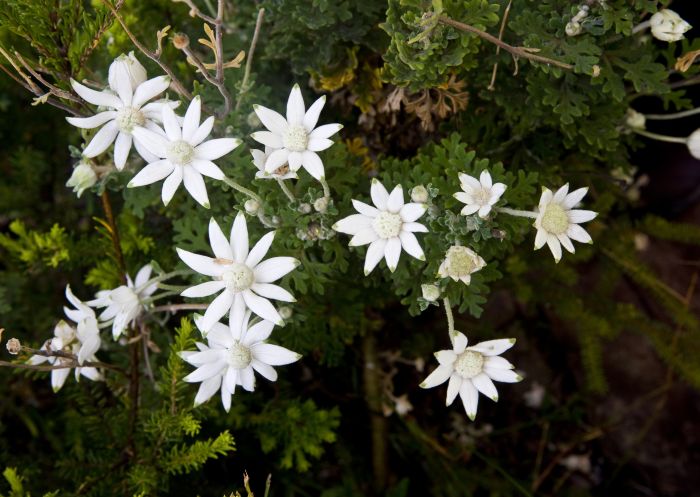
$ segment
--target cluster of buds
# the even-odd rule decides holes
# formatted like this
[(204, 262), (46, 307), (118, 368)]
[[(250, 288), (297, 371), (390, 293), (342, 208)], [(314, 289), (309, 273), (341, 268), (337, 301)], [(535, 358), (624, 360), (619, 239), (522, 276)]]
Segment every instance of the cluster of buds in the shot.
[(575, 16), (566, 24), (565, 29), (566, 34), (571, 37), (579, 35), (583, 32), (582, 22), (588, 15), (590, 10), (589, 6), (584, 4), (579, 7), (579, 10)]

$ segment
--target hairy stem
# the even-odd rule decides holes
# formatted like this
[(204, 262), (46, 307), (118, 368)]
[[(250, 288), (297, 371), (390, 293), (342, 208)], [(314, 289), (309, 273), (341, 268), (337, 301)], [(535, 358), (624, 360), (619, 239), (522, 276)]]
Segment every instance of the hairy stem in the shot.
[(504, 207), (498, 207), (494, 209), (498, 212), (518, 217), (522, 217), (536, 219), (538, 215), (538, 213), (530, 211), (512, 209)]
[(666, 114), (644, 114), (645, 118), (651, 120), (669, 120), (678, 119), (691, 116), (700, 113), (700, 107), (692, 109), (674, 113)]
[(449, 299), (446, 295), (443, 299), (443, 303), (448, 324), (448, 332), (451, 336), (454, 331), (455, 331), (454, 318), (451, 307), (451, 304)]
[(628, 128), (635, 133), (648, 138), (663, 142), (674, 143), (687, 144), (687, 138), (683, 137), (676, 137), (658, 134), (635, 128)]
[(289, 188), (288, 187), (285, 181), (281, 179), (277, 179), (277, 181), (280, 187), (287, 197), (291, 202), (296, 202), (296, 198)]

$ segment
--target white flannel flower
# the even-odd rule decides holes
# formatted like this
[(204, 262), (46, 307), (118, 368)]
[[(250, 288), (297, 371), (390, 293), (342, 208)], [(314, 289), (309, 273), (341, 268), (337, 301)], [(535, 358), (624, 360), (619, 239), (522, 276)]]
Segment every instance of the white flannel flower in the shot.
[(663, 9), (653, 14), (649, 21), (651, 28), (652, 35), (656, 38), (663, 41), (672, 42), (678, 41), (684, 38), (684, 33), (693, 28), (690, 24), (684, 20), (674, 11), (670, 9)]
[(464, 246), (452, 246), (447, 250), (444, 261), (441, 264), (438, 271), (438, 275), (443, 278), (449, 277), (456, 281), (460, 280), (468, 286), (471, 281), (471, 274), (480, 270), (486, 265), (485, 261), (474, 251)]
[(72, 87), (81, 98), (90, 103), (108, 109), (86, 118), (66, 117), (67, 121), (74, 126), (84, 129), (92, 129), (102, 126), (82, 152), (85, 157), (92, 158), (102, 154), (114, 141), (114, 165), (120, 170), (124, 168), (130, 150), (133, 143), (139, 154), (148, 161), (155, 159), (132, 134), (135, 127), (140, 126), (155, 130), (159, 129), (155, 122), (160, 122), (163, 107), (175, 108), (180, 102), (162, 101), (147, 103), (168, 88), (170, 81), (169, 76), (161, 76), (142, 82), (135, 87), (131, 86), (142, 79), (124, 68), (124, 63), (117, 59), (110, 67), (110, 90), (98, 91), (89, 88), (71, 79)]
[[(276, 381), (277, 373), (272, 366), (288, 365), (299, 360), (301, 355), (280, 346), (266, 343), (266, 339), (270, 336), (275, 323), (263, 320), (249, 326), (250, 311), (246, 311), (242, 321), (232, 328), (218, 322), (214, 323), (206, 334), (207, 344), (197, 343), (198, 351), (187, 351), (179, 353), (182, 358), (197, 369), (184, 378), (187, 383), (202, 382), (194, 400), (195, 407), (207, 401), (220, 389), (223, 407), (228, 412), (231, 405), (231, 398), (238, 384), (251, 393), (255, 388), (254, 370), (269, 381)], [(196, 322), (199, 327), (201, 319)]]
[(111, 89), (116, 92), (119, 85), (119, 81), (124, 79), (124, 75), (129, 79), (132, 89), (135, 90), (141, 84), (147, 80), (147, 73), (145, 69), (134, 55), (133, 50), (127, 54), (123, 54), (117, 57), (110, 66), (108, 72), (108, 82)]
[(106, 307), (99, 317), (101, 321), (106, 321), (113, 319), (112, 332), (115, 341), (124, 331), (140, 314), (144, 306), (144, 300), (151, 296), (157, 289), (157, 283), (149, 284), (152, 268), (149, 264), (139, 270), (134, 281), (127, 275), (127, 285), (123, 285), (111, 290), (100, 291), (96, 294), (97, 298), (87, 303), (93, 307)]
[(299, 266), (299, 261), (292, 257), (275, 257), (262, 261), (269, 249), (275, 236), (274, 230), (265, 234), (250, 251), (246, 219), (244, 213), (239, 213), (234, 221), (228, 241), (216, 221), (212, 218), (209, 225), (209, 239), (215, 259), (177, 248), (177, 252), (182, 261), (195, 271), (213, 279), (186, 289), (181, 295), (187, 297), (206, 297), (221, 292), (209, 305), (201, 321), (201, 327), (206, 332), (228, 312), (230, 325), (232, 329), (241, 324), (247, 308), (263, 319), (282, 325), (283, 321), (278, 312), (268, 299), (290, 302), (296, 301), (288, 291), (273, 283)]
[(68, 284), (65, 291), (66, 298), (76, 308), (72, 309), (64, 306), (64, 311), (67, 317), (76, 323), (77, 326), (76, 335), (80, 343), (80, 347), (77, 355), (78, 361), (81, 365), (89, 357), (94, 357), (94, 355), (99, 349), (101, 345), (101, 339), (99, 333), (99, 329), (94, 310), (85, 303), (79, 300), (72, 292)]
[(278, 179), (282, 180), (289, 179), (297, 179), (298, 177), (296, 173), (290, 169), (287, 163), (283, 164), (273, 171), (269, 173), (265, 171), (265, 164), (269, 156), (274, 150), (267, 146), (265, 146), (264, 152), (258, 149), (251, 149), (251, 153), (253, 157), (253, 162), (259, 171), (256, 174), (256, 178), (261, 179)]
[(568, 194), (568, 182), (553, 194), (551, 190), (544, 188), (539, 202), (538, 213), (534, 225), (537, 230), (534, 249), (538, 250), (546, 243), (549, 247), (557, 263), (562, 257), (561, 245), (571, 253), (575, 252), (571, 239), (584, 243), (592, 243), (591, 237), (579, 224), (594, 219), (597, 215), (595, 211), (572, 209), (581, 201), (588, 191), (588, 187), (580, 188)]
[[(46, 341), (39, 350), (45, 351), (64, 352), (79, 356), (83, 345), (81, 338), (74, 328), (64, 321), (60, 321), (56, 326), (54, 330), (54, 337)], [(51, 370), (51, 383), (53, 391), (56, 392), (62, 388), (70, 372), (73, 359), (53, 356), (48, 357), (41, 355), (34, 355), (29, 359), (28, 363), (32, 365), (39, 365), (47, 362), (53, 366), (66, 366)], [(98, 381), (103, 377), (95, 367), (75, 367), (74, 375), (77, 382), (81, 375), (86, 377), (91, 380)], [(89, 355), (84, 355), (83, 359), (89, 361), (98, 361), (93, 353)]]
[(351, 215), (338, 221), (332, 228), (336, 231), (353, 235), (348, 246), (359, 246), (369, 244), (365, 260), (364, 272), (367, 276), (384, 256), (389, 269), (393, 272), (397, 267), (402, 249), (415, 258), (424, 261), (425, 257), (414, 232), (429, 232), (425, 226), (415, 221), (425, 213), (427, 206), (422, 203), (404, 203), (404, 195), (401, 185), (397, 185), (390, 194), (376, 178), (371, 183), (371, 196), (374, 207), (357, 200), (352, 200), (353, 205), (359, 214)]
[(450, 406), (459, 393), (469, 419), (474, 420), (477, 412), (479, 391), (494, 401), (498, 401), (498, 393), (493, 381), (512, 383), (521, 381), (522, 377), (513, 371), (514, 366), (499, 355), (514, 346), (515, 339), (499, 339), (482, 342), (467, 348), (468, 341), (466, 335), (456, 331), (450, 336), (454, 350), (442, 350), (434, 353), (440, 365), (420, 384), (420, 388), (431, 388), (439, 385), (449, 380), (447, 392), (446, 406)]
[(72, 188), (79, 198), (85, 190), (93, 186), (97, 181), (97, 175), (91, 166), (81, 161), (73, 170), (72, 175), (66, 183), (66, 186)]
[(254, 105), (254, 110), (260, 120), (269, 131), (259, 131), (251, 134), (252, 138), (262, 144), (276, 150), (267, 157), (264, 169), (271, 174), (287, 162), (291, 171), (296, 172), (302, 167), (317, 180), (325, 177), (324, 167), (322, 161), (317, 153), (330, 147), (333, 143), (329, 138), (343, 127), (339, 124), (327, 124), (316, 128), (320, 113), (325, 103), (326, 97), (322, 96), (313, 103), (307, 112), (305, 106), (299, 85), (295, 84), (290, 93), (287, 104), (286, 119), (275, 111), (259, 105)]
[(459, 173), (460, 184), (463, 191), (454, 194), (455, 198), (466, 205), (461, 212), (462, 215), (470, 215), (478, 212), (479, 217), (486, 218), (490, 212), (493, 205), (497, 203), (500, 198), (506, 190), (506, 185), (502, 183), (493, 183), (490, 173), (484, 169), (478, 179), (463, 173)]
[(240, 139), (230, 138), (222, 138), (203, 141), (210, 135), (214, 122), (214, 117), (209, 117), (200, 126), (201, 100), (198, 95), (191, 101), (181, 126), (172, 109), (166, 106), (162, 107), (162, 118), (165, 131), (158, 131), (136, 126), (133, 131), (134, 136), (141, 141), (144, 147), (157, 158), (144, 167), (129, 183), (129, 187), (144, 186), (164, 179), (162, 191), (162, 199), (165, 205), (169, 203), (180, 184), (184, 183), (185, 188), (195, 200), (206, 208), (210, 207), (203, 175), (219, 180), (225, 179), (225, 175), (213, 161), (229, 153), (241, 143)]

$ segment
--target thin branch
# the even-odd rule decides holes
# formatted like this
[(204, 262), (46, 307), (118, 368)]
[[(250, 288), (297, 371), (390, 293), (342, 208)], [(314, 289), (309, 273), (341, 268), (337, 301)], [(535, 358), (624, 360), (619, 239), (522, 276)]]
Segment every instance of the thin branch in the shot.
[(235, 109), (238, 110), (242, 101), (242, 97), (248, 90), (248, 80), (249, 80), (252, 67), (253, 56), (256, 48), (265, 12), (264, 8), (259, 9), (254, 32), (250, 47), (247, 55), (247, 59), (244, 74), (239, 93)]
[[(510, 9), (512, 4), (512, 0), (510, 0), (504, 12), (503, 17), (500, 28), (499, 33), (498, 39), (502, 40), (506, 23), (509, 15)], [(495, 91), (495, 83), (498, 67), (498, 61), (496, 61), (493, 67), (491, 80), (489, 86), (486, 88), (491, 91)], [(500, 46), (497, 46), (496, 55), (500, 54)]]
[[(224, 79), (223, 68), (223, 42), (222, 38), (223, 34), (222, 28), (224, 15), (224, 0), (218, 0), (217, 16), (214, 23), (215, 24), (216, 52), (216, 80), (222, 83)], [(230, 112), (230, 103), (228, 109)], [(225, 94), (223, 98), (227, 98)]]
[(23, 66), (29, 71), (32, 76), (49, 89), (50, 92), (57, 97), (73, 101), (78, 103), (82, 103), (80, 99), (71, 93), (61, 89), (53, 85), (47, 81), (28, 64), (18, 51), (14, 51), (14, 54)]
[(467, 24), (457, 21), (445, 16), (439, 16), (439, 23), (451, 26), (459, 30), (472, 33), (484, 39), (509, 52), (515, 57), (519, 57), (569, 70), (573, 70), (574, 66), (557, 60), (535, 54), (531, 52), (532, 48), (519, 47), (515, 47), (506, 43), (490, 34), (486, 32)]
[[(231, 110), (231, 98), (230, 94), (225, 86), (223, 79), (219, 80), (211, 75), (197, 55), (191, 50), (189, 46), (183, 46), (181, 49), (185, 54), (193, 63), (208, 82), (217, 88), (223, 97), (224, 99), (224, 109), (220, 112), (216, 113), (218, 118), (221, 119), (225, 117)], [(217, 55), (217, 68), (218, 66), (218, 57)]]
[(203, 13), (191, 0), (173, 0), (174, 3), (185, 3), (190, 9), (190, 15), (194, 17), (198, 17), (203, 20), (212, 24), (216, 24), (216, 20), (212, 17), (208, 15)]
[(151, 312), (170, 312), (174, 313), (179, 311), (190, 310), (205, 310), (210, 304), (169, 304), (167, 305), (157, 306), (152, 309), (151, 308)]

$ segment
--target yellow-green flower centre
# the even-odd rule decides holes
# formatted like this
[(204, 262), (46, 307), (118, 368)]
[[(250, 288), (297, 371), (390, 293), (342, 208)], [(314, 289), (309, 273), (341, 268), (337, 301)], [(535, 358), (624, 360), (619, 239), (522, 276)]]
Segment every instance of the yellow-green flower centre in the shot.
[(467, 350), (458, 356), (454, 364), (455, 371), (465, 379), (473, 378), (483, 371), (484, 357), (481, 353), (469, 350)]
[(254, 273), (246, 264), (233, 263), (228, 270), (223, 273), (221, 277), (226, 286), (227, 289), (235, 293), (243, 291), (251, 287), (254, 281)]
[(490, 200), (491, 196), (490, 190), (482, 188), (478, 189), (474, 189), (472, 193), (472, 197), (474, 201), (474, 203), (482, 206), (488, 204)]
[(374, 230), (380, 238), (387, 239), (397, 237), (400, 233), (403, 222), (399, 214), (395, 214), (390, 212), (380, 212), (378, 216), (372, 221), (372, 226)]
[(183, 140), (179, 140), (170, 144), (166, 152), (167, 158), (173, 163), (179, 165), (186, 165), (190, 163), (194, 157), (194, 149), (190, 144)]
[(569, 219), (564, 209), (558, 204), (554, 203), (550, 203), (545, 209), (544, 213), (541, 220), (541, 227), (549, 233), (557, 235), (565, 233), (569, 227)]
[(234, 343), (229, 350), (228, 363), (232, 368), (237, 369), (243, 369), (249, 366), (251, 362), (252, 356), (249, 348), (245, 346), (239, 342), (234, 342)]
[(448, 251), (446, 255), (447, 263), (449, 274), (459, 277), (469, 275), (477, 269), (476, 261), (474, 256), (467, 247), (459, 246), (452, 246)]
[(117, 112), (116, 120), (119, 130), (126, 133), (131, 133), (136, 126), (143, 126), (145, 123), (145, 116), (139, 109), (132, 107), (124, 107)]
[(302, 152), (307, 149), (308, 141), (308, 134), (305, 128), (300, 125), (292, 125), (294, 126), (289, 126), (283, 137), (283, 144), (286, 149), (292, 152)]

